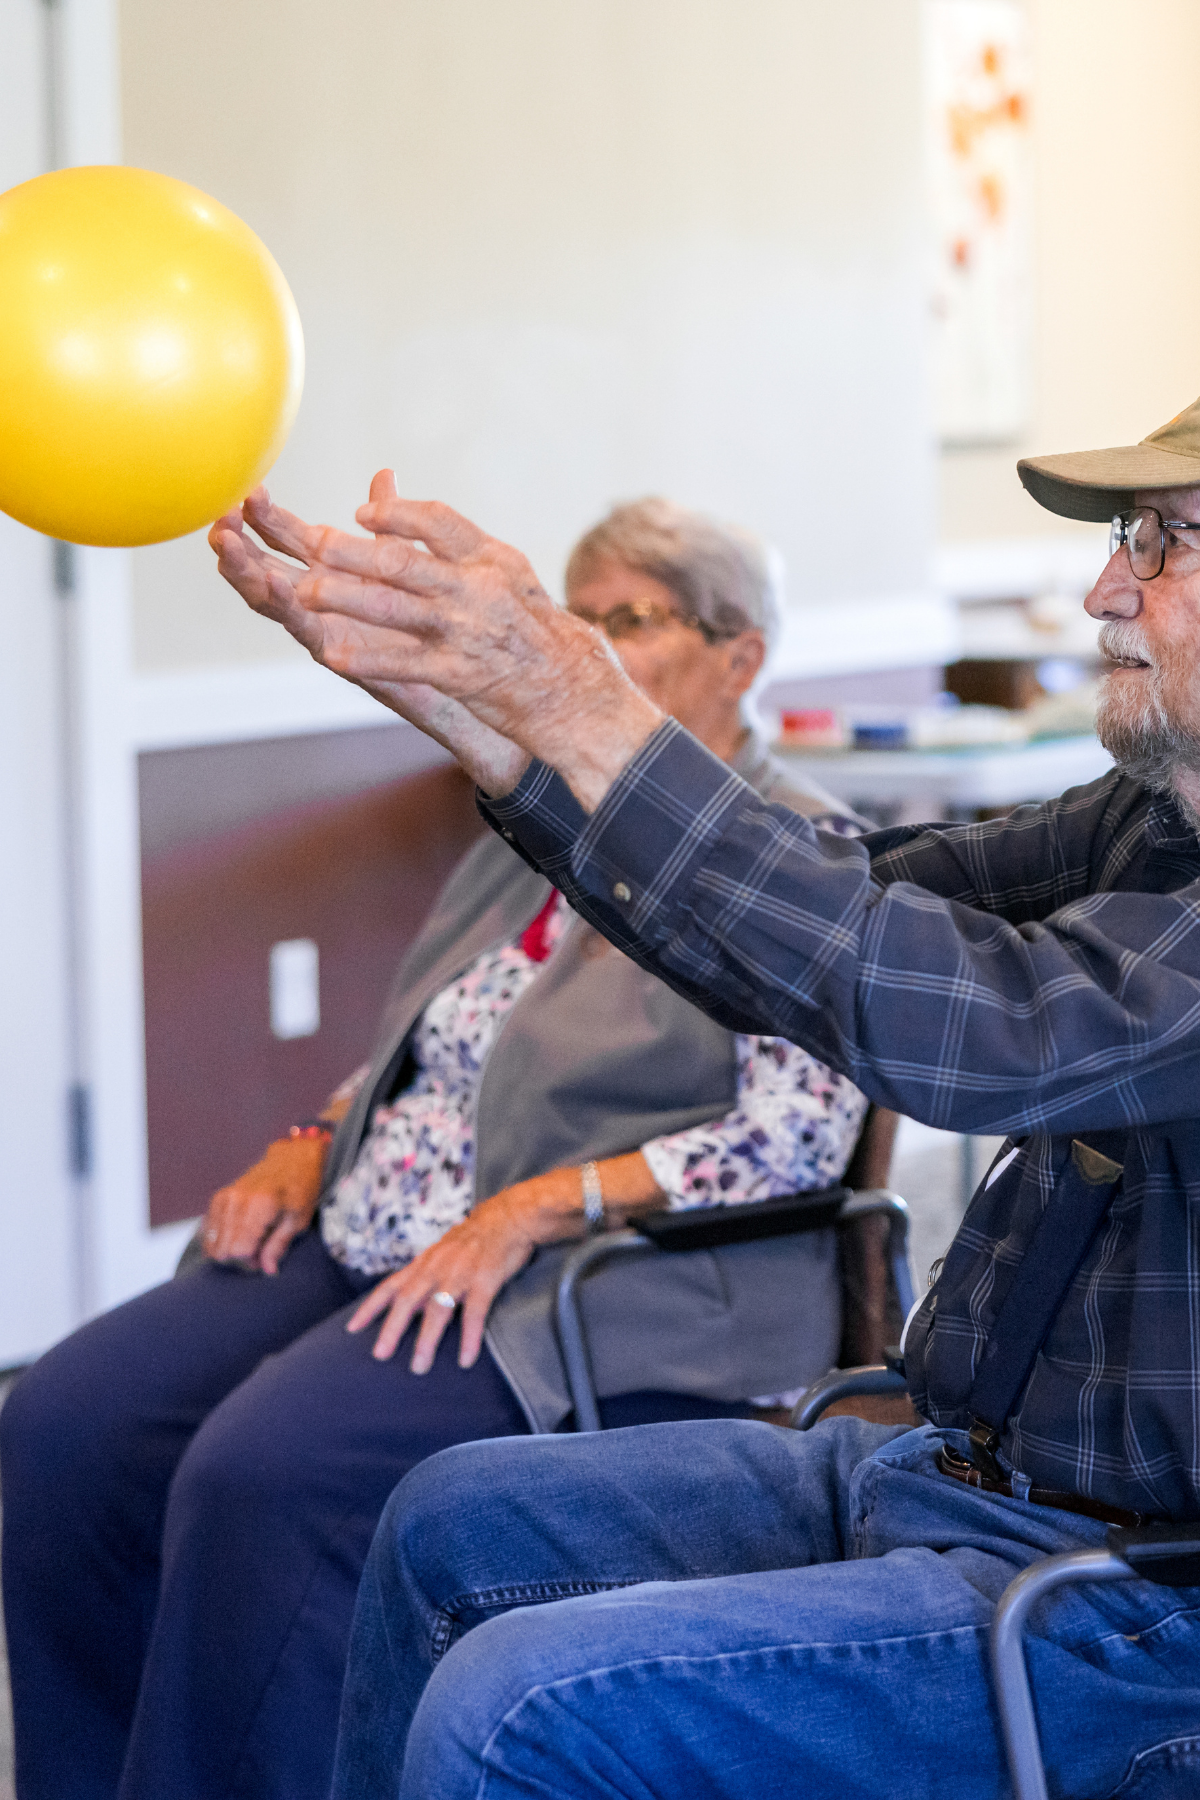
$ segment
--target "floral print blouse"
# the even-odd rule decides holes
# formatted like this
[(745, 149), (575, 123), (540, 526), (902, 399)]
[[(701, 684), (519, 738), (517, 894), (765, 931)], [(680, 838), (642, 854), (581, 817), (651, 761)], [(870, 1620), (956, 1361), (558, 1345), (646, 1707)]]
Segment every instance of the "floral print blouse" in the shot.
[[(397, 1099), (377, 1109), (354, 1166), (338, 1183), (320, 1218), (323, 1240), (335, 1260), (364, 1274), (382, 1274), (405, 1264), (466, 1216), (474, 1202), (475, 1110), (485, 1064), (508, 1013), (533, 982), (573, 918), (564, 900), (556, 894), (518, 942), (486, 953), (430, 1002), (413, 1031), (415, 1078)], [(723, 1118), (645, 1143), (641, 1151), (672, 1208), (751, 1201), (832, 1184), (844, 1170), (864, 1118), (867, 1101), (852, 1084), (782, 1038), (737, 1036), (737, 1103)]]

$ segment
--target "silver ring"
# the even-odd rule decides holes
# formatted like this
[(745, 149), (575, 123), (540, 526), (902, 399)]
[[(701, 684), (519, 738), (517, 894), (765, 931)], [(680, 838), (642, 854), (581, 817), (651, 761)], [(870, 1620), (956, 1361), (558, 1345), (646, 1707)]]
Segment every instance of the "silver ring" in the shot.
[(452, 1311), (456, 1309), (459, 1303), (457, 1299), (445, 1290), (440, 1290), (430, 1295), (433, 1303), (446, 1308)]

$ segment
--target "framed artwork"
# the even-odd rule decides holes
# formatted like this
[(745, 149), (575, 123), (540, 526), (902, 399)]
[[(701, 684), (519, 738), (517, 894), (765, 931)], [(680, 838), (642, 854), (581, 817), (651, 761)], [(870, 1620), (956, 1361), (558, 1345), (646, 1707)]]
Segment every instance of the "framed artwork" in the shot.
[(1004, 443), (1021, 437), (1028, 425), (1032, 395), (1033, 269), (1033, 164), (1031, 138), (1031, 59), (1028, 18), (1022, 0), (925, 0), (923, 16), (928, 187), (932, 252), (932, 362), (934, 413), (938, 435), (945, 445)]

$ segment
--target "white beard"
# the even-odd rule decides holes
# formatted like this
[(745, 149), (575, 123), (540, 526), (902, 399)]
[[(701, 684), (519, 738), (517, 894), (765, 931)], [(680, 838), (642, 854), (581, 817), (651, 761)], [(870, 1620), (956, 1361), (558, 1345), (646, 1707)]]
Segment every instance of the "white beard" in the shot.
[(1096, 728), (1099, 738), (1123, 772), (1154, 792), (1171, 795), (1195, 829), (1200, 830), (1200, 814), (1176, 787), (1177, 772), (1200, 773), (1200, 739), (1174, 716), (1167, 699), (1171, 669), (1167, 660), (1153, 658), (1140, 627), (1130, 620), (1106, 623), (1099, 635), (1099, 648), (1115, 661), (1143, 661), (1151, 666), (1135, 686), (1111, 674), (1104, 680), (1097, 709)]

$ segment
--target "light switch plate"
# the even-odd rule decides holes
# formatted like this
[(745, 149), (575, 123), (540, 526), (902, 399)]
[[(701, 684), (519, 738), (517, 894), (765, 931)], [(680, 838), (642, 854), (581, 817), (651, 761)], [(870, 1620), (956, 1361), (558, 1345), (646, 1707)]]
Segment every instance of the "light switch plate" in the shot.
[(270, 1030), (277, 1038), (286, 1040), (315, 1034), (320, 1026), (319, 961), (318, 945), (312, 939), (303, 938), (276, 942), (269, 951)]

